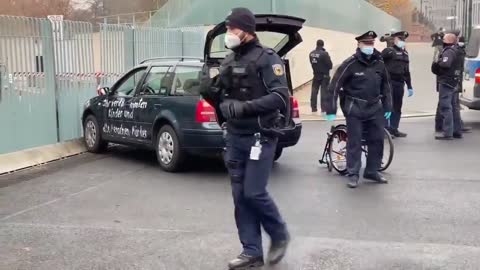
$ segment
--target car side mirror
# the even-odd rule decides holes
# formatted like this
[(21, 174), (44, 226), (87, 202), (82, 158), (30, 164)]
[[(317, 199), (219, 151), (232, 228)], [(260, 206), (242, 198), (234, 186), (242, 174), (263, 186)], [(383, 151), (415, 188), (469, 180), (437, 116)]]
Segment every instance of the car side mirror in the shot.
[(110, 95), (110, 88), (108, 87), (100, 87), (102, 88), (98, 88), (97, 91), (97, 95), (99, 96)]

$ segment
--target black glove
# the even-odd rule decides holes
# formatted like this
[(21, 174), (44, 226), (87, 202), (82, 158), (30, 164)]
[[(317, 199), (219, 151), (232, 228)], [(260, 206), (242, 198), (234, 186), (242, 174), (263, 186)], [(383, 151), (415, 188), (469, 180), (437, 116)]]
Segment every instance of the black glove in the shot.
[(247, 103), (236, 100), (225, 100), (227, 101), (223, 101), (220, 105), (220, 109), (222, 113), (222, 114), (227, 120), (232, 119), (237, 119), (241, 118), (245, 115), (246, 111), (246, 104)]

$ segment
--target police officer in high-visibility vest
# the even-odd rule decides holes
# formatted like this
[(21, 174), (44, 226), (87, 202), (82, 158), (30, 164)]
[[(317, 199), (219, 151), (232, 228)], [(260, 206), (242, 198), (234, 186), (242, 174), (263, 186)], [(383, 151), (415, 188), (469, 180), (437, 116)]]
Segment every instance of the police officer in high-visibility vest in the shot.
[(365, 133), (368, 149), (367, 163), (363, 178), (380, 183), (389, 183), (379, 172), (383, 155), (385, 119), (389, 119), (391, 115), (392, 103), (391, 88), (388, 73), (379, 51), (374, 48), (374, 44), (377, 34), (373, 31), (369, 31), (357, 37), (358, 45), (357, 52), (352, 56), (343, 62), (336, 72), (330, 85), (327, 115), (327, 120), (335, 120), (337, 108), (337, 99), (340, 95), (340, 104), (346, 119), (347, 129), (347, 165), (349, 180), (348, 187), (355, 189), (358, 185), (361, 166), (362, 138)]
[(285, 126), (285, 119), (289, 119), (290, 95), (283, 61), (272, 49), (263, 47), (255, 35), (256, 20), (251, 11), (245, 8), (235, 8), (226, 19), (227, 32), (225, 38), (225, 46), (233, 51), (222, 63), (218, 77), (214, 79), (211, 86), (203, 90), (202, 95), (216, 107), (220, 124), (226, 124), (226, 146), (225, 161), (231, 180), (232, 193), (235, 209), (235, 219), (243, 249), (240, 255), (229, 263), (229, 269), (247, 269), (264, 266), (261, 227), (270, 235), (271, 243), (267, 260), (269, 264), (277, 264), (284, 256), (290, 239), (286, 225), (275, 203), (266, 188), (272, 166), (278, 139), (278, 130)]
[(408, 134), (399, 131), (399, 127), (405, 89), (406, 84), (408, 91), (408, 97), (412, 96), (414, 92), (412, 85), (409, 65), (410, 65), (409, 55), (405, 48), (405, 41), (409, 35), (407, 31), (399, 31), (401, 32), (396, 32), (391, 35), (393, 39), (394, 46), (386, 48), (382, 51), (382, 55), (391, 80), (392, 91), (393, 109), (391, 117), (387, 124), (387, 128), (393, 137), (406, 137)]

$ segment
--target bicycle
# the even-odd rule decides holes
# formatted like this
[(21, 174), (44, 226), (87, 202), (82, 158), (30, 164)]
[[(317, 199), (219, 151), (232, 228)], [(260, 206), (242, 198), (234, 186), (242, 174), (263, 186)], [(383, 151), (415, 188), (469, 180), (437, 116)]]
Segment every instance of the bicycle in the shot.
[[(347, 127), (344, 123), (336, 126), (332, 126), (331, 129), (327, 134), (327, 140), (322, 157), (319, 161), (320, 164), (326, 164), (330, 173), (334, 169), (342, 175), (347, 175), (346, 156), (347, 149), (346, 147), (348, 138), (347, 135)], [(394, 146), (392, 137), (388, 131), (389, 130), (384, 129), (385, 138), (384, 151), (381, 167), (378, 171), (385, 171), (392, 164), (394, 153)], [(368, 157), (368, 149), (366, 140), (362, 138), (362, 152)]]

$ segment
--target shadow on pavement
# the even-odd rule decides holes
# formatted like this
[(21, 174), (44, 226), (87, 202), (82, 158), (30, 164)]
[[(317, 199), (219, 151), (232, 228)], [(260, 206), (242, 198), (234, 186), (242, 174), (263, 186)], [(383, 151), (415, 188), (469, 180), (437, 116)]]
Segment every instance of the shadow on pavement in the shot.
[[(160, 166), (158, 163), (156, 155), (154, 151), (145, 149), (138, 149), (125, 146), (118, 145), (114, 145), (108, 148), (108, 154), (115, 158), (143, 164), (149, 167), (155, 167), (161, 170)], [(191, 157), (188, 157), (185, 163), (185, 167), (180, 173), (197, 173), (201, 172), (210, 173), (226, 173), (226, 169), (224, 165), (222, 160), (219, 158)]]

